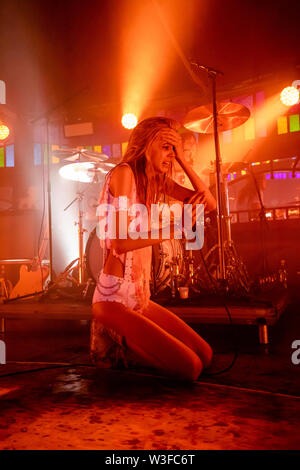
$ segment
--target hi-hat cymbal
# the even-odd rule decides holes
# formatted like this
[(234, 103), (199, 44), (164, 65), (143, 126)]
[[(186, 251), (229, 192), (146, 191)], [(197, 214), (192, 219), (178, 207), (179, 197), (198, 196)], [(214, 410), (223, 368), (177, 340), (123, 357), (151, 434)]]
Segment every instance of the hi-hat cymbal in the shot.
[[(217, 102), (218, 126), (218, 131), (225, 131), (238, 127), (248, 120), (250, 116), (250, 112), (248, 108), (238, 103), (228, 102)], [(208, 134), (212, 134), (214, 131), (213, 119), (214, 120), (212, 103), (208, 105), (205, 105), (195, 108), (188, 112), (183, 121), (183, 126), (189, 130), (194, 132)]]
[(109, 160), (109, 158), (106, 154), (95, 152), (85, 149), (57, 149), (52, 152), (53, 155), (60, 159), (72, 162), (78, 162), (89, 161), (96, 162), (100, 161), (100, 162)]
[(98, 163), (100, 162), (84, 162), (70, 163), (61, 167), (59, 170), (59, 174), (64, 178), (73, 181), (85, 183), (98, 183), (101, 177), (107, 173), (115, 165), (111, 163), (104, 162)]

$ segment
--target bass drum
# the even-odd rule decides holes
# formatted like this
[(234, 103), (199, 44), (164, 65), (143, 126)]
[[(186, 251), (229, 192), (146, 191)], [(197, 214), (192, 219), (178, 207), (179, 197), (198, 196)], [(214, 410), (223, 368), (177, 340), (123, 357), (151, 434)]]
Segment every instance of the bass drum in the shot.
[(104, 256), (103, 250), (100, 245), (100, 241), (96, 233), (96, 227), (90, 234), (86, 246), (85, 257), (87, 274), (89, 278), (93, 279), (96, 284), (98, 276), (103, 267), (103, 254)]
[[(179, 274), (184, 275), (184, 250), (182, 240), (167, 240), (159, 244), (153, 246), (153, 253), (151, 279), (151, 283), (152, 291), (154, 288), (156, 293), (170, 286), (171, 279), (170, 270), (170, 263), (175, 263), (174, 270), (174, 274), (178, 275)], [(96, 233), (96, 228), (90, 234), (86, 246), (85, 256), (87, 273), (89, 278), (92, 278), (96, 283), (99, 274), (103, 266), (103, 249), (101, 248), (99, 239)], [(155, 282), (153, 282), (153, 277), (155, 273)]]

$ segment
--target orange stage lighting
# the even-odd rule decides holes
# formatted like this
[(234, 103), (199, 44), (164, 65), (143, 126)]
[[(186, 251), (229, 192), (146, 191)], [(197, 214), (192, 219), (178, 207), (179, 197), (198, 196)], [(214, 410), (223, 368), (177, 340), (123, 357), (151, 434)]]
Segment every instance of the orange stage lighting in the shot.
[(299, 90), (293, 86), (289, 86), (285, 88), (284, 88), (281, 93), (280, 95), (280, 99), (282, 103), (286, 106), (292, 106), (298, 103), (299, 101)]
[(134, 114), (130, 113), (125, 113), (127, 114), (124, 114), (121, 121), (124, 128), (129, 129), (133, 129), (137, 124), (138, 120), (136, 116)]
[(9, 136), (10, 132), (9, 128), (5, 125), (2, 123), (0, 123), (0, 140), (2, 141), (4, 140)]
[[(120, 87), (122, 106), (122, 114), (129, 111), (136, 115), (139, 120), (146, 110), (149, 104), (171, 72), (173, 66), (176, 62), (178, 53), (174, 47), (174, 42), (178, 42), (183, 48), (186, 44), (188, 35), (192, 29), (191, 24), (193, 20), (192, 11), (180, 0), (174, 0), (166, 2), (161, 2), (157, 0), (150, 1), (128, 2), (121, 12), (121, 41), (122, 47), (121, 52), (121, 62)], [(174, 31), (174, 41), (169, 40)], [(176, 76), (173, 76), (172, 80), (176, 81)], [(184, 28), (181, 26), (184, 18)]]

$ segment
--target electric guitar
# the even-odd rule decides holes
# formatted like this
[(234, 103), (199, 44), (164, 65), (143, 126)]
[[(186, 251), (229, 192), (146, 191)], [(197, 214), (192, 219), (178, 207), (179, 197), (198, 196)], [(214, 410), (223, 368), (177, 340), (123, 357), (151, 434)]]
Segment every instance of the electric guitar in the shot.
[(49, 266), (43, 265), (41, 260), (43, 259), (48, 241), (48, 238), (45, 237), (48, 232), (47, 226), (44, 232), (43, 239), (39, 252), (38, 256), (33, 259), (30, 268), (26, 265), (21, 265), (19, 273), (19, 280), (12, 290), (10, 294), (10, 298), (14, 298), (32, 294), (34, 294), (43, 290), (46, 281), (49, 275)]

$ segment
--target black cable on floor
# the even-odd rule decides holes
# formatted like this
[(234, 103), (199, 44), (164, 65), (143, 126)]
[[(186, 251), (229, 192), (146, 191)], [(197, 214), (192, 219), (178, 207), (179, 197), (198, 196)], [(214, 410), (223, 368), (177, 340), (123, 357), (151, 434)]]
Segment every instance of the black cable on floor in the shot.
[[(244, 387), (232, 385), (224, 384), (220, 384), (212, 382), (201, 382), (200, 380), (196, 380), (194, 383), (203, 385), (207, 385), (212, 386), (218, 388), (224, 388), (255, 393), (260, 393), (270, 395), (274, 395), (283, 397), (287, 398), (300, 399), (300, 395), (293, 395), (285, 393), (270, 391), (261, 389)], [(7, 374), (0, 375), (0, 378), (29, 373), (46, 370), (53, 369), (71, 367), (89, 367), (96, 368), (96, 366), (92, 364), (72, 363), (65, 363), (61, 364), (56, 364), (52, 366), (26, 370), (27, 371), (19, 371)], [(124, 371), (138, 375), (145, 375), (149, 377), (168, 379), (170, 380), (171, 378), (166, 376), (162, 376), (155, 374), (147, 373), (139, 371), (132, 369), (124, 369)], [(120, 369), (102, 369), (113, 371), (120, 373)], [(23, 364), (27, 364), (25, 361)]]
[[(236, 361), (239, 353), (235, 336), (234, 327), (232, 320), (232, 318), (228, 307), (224, 300), (221, 303), (222, 305), (225, 309), (229, 319), (229, 322), (232, 328), (231, 330), (232, 332), (232, 336), (234, 351), (234, 356), (231, 363), (226, 368), (219, 371), (210, 373), (204, 372), (202, 374), (203, 376), (210, 377), (222, 374), (228, 371), (232, 368)], [(217, 287), (216, 282), (211, 275), (207, 266), (205, 259), (203, 255), (202, 250), (200, 250), (200, 253), (202, 260), (204, 266), (210, 281), (212, 285), (216, 295), (218, 295)]]
[(75, 364), (69, 363), (65, 363), (67, 364), (55, 364), (51, 366), (41, 367), (38, 368), (19, 371), (12, 372), (7, 374), (0, 374), (0, 378), (5, 377), (7, 377), (29, 373), (37, 372), (47, 370), (63, 368), (78, 367), (96, 367), (92, 364), (87, 364), (73, 363)]

